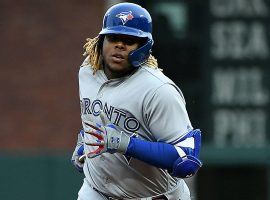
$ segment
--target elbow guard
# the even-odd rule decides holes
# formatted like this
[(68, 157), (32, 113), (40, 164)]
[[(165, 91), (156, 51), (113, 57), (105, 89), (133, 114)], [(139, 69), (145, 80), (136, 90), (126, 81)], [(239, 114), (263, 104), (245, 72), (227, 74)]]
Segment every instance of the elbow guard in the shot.
[(172, 172), (171, 174), (176, 177), (183, 178), (187, 178), (192, 176), (196, 174), (196, 173), (202, 165), (202, 163), (199, 159), (199, 155), (201, 144), (201, 132), (198, 128), (189, 132), (175, 144), (174, 145), (179, 155), (179, 157), (174, 163), (172, 168)]
[(193, 176), (199, 169), (202, 165), (201, 161), (195, 157), (190, 155), (187, 155), (187, 156), (183, 158), (179, 157), (175, 162), (173, 166), (172, 175), (177, 177), (180, 178), (187, 178)]

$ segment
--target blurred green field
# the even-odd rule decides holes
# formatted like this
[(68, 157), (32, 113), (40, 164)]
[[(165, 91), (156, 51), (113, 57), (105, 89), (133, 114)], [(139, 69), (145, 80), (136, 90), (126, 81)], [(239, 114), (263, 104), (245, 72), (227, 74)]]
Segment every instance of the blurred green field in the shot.
[[(270, 199), (270, 172), (270, 147), (262, 148), (227, 148), (221, 149), (206, 145), (202, 148), (201, 157), (204, 164), (197, 176), (197, 182), (194, 188), (199, 199), (215, 200), (238, 199), (243, 199), (247, 200), (251, 199), (262, 200)], [(21, 152), (18, 156), (13, 153), (9, 153), (0, 155), (0, 200), (32, 200), (36, 199), (43, 200), (76, 200), (78, 191), (82, 183), (83, 175), (76, 171), (70, 162), (70, 153), (58, 153), (54, 156), (52, 153), (36, 155), (30, 154), (26, 152)], [(209, 188), (213, 189), (210, 196)], [(234, 194), (233, 198), (230, 194)]]
[(0, 199), (11, 200), (30, 200), (34, 199), (45, 200), (72, 200), (77, 199), (77, 193), (80, 187), (83, 176), (73, 168), (73, 167), (70, 163), (70, 159), (69, 155), (45, 156), (16, 156), (0, 155), (0, 161), (1, 165), (0, 172)]

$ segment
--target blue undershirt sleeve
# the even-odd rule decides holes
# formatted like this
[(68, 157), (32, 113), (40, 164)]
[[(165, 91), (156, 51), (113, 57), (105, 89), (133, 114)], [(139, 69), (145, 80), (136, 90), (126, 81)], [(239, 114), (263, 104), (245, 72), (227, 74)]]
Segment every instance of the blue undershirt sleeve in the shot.
[(131, 138), (131, 139), (126, 152), (125, 155), (128, 156), (138, 159), (149, 164), (157, 167), (160, 168), (171, 170), (175, 161), (179, 158), (178, 152), (177, 151), (174, 147), (173, 145), (167, 143), (157, 142), (152, 142), (143, 140), (136, 138)]

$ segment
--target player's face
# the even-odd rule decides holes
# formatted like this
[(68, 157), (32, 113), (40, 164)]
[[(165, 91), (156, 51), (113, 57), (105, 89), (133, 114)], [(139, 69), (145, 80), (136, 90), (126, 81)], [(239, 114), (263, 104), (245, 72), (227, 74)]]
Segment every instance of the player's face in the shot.
[(104, 69), (105, 73), (109, 79), (114, 78), (116, 78), (124, 76), (134, 70), (134, 67), (132, 67), (128, 60), (128, 56), (131, 51), (135, 50), (139, 47), (143, 40), (137, 37), (125, 35), (112, 34), (110, 35), (106, 35), (103, 44), (102, 54), (104, 63)]

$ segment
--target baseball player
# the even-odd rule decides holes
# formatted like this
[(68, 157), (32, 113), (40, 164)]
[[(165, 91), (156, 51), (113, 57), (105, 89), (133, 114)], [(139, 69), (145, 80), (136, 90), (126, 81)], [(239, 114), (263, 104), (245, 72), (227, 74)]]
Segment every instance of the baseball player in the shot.
[(85, 176), (83, 184), (78, 194), (78, 200), (132, 199), (143, 200), (149, 199), (190, 200), (190, 193), (184, 179), (193, 176), (202, 165), (199, 156), (201, 141), (201, 133), (199, 129), (193, 129), (186, 110), (183, 94), (176, 84), (162, 73), (158, 66), (157, 61), (151, 54), (151, 49), (153, 45), (152, 30), (152, 19), (147, 10), (136, 4), (130, 3), (120, 3), (113, 6), (105, 13), (102, 30), (96, 38), (88, 40), (84, 47), (86, 58), (80, 68), (79, 73), (79, 90), (81, 110), (82, 129), (78, 135), (77, 145), (72, 157), (72, 162), (79, 171), (83, 172)]

